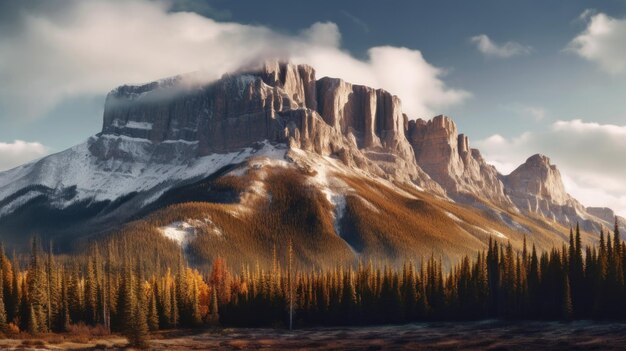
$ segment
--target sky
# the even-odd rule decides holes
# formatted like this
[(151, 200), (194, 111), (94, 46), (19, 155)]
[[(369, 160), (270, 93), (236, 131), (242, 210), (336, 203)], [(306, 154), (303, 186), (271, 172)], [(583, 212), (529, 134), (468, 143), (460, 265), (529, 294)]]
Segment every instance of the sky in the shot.
[(609, 206), (626, 217), (626, 1), (620, 0), (591, 2), (582, 0), (554, 1), (537, 0), (407, 1), (320, 0), (307, 2), (284, 0), (254, 1), (132, 0), (128, 1), (28, 0), (14, 1), (0, 0), (0, 171), (80, 143), (101, 129), (105, 94), (119, 85), (142, 83), (177, 74), (200, 71), (210, 81), (224, 73), (260, 59), (279, 58), (314, 65), (320, 77), (326, 75), (389, 90), (400, 97), (408, 117), (428, 119), (439, 114), (451, 115), (472, 146), (480, 149), (486, 159), (506, 175), (534, 153), (547, 154), (562, 172), (567, 190), (587, 206)]

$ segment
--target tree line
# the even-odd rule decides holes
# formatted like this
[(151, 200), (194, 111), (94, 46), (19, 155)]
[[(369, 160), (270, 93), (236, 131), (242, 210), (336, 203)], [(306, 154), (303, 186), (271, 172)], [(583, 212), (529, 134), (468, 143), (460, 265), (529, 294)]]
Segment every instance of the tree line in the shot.
[(173, 267), (148, 267), (146, 262), (128, 254), (116, 254), (113, 242), (101, 247), (95, 245), (81, 259), (55, 256), (50, 245), (46, 250), (35, 238), (28, 260), (10, 258), (0, 249), (0, 332), (25, 331), (33, 334), (68, 331), (72, 324), (98, 325), (126, 336), (133, 345), (142, 346), (150, 331), (174, 328), (189, 328), (213, 325), (238, 326), (287, 326), (292, 321), (296, 327), (316, 325), (355, 325), (438, 320), (469, 320), (489, 318), (566, 320), (571, 319), (622, 319), (626, 317), (626, 243), (622, 242), (617, 224), (612, 233), (601, 231), (599, 245), (582, 247), (579, 227), (570, 231), (569, 245), (539, 253), (533, 245), (528, 249), (525, 239), (522, 250), (514, 250), (511, 244), (490, 240), (486, 251), (480, 252), (473, 258), (466, 256), (449, 271), (444, 272), (441, 259), (434, 256), (415, 262), (407, 261), (400, 268), (365, 261), (352, 266), (321, 270), (298, 270), (293, 267), (291, 252), (281, 259), (275, 249), (271, 267), (242, 265), (234, 272), (218, 257), (205, 273), (188, 266), (182, 252)]

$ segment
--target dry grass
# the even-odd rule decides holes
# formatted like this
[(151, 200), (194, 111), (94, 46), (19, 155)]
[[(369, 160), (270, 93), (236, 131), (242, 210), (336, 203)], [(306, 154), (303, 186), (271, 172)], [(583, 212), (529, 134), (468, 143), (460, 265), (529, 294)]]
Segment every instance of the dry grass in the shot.
[(165, 210), (163, 215), (159, 214), (155, 225), (163, 225), (179, 220), (190, 218), (200, 219), (208, 217), (224, 235), (219, 237), (209, 230), (198, 236), (191, 246), (192, 253), (207, 263), (219, 256), (225, 257), (227, 261), (236, 266), (242, 263), (258, 263), (266, 267), (271, 264), (274, 248), (282, 257), (291, 238), (301, 264), (308, 266), (326, 267), (330, 261), (344, 263), (352, 258), (349, 250), (335, 234), (331, 216), (332, 207), (319, 191), (305, 182), (305, 178), (298, 171), (290, 169), (276, 169), (265, 178), (266, 191), (270, 196), (257, 199), (245, 208), (237, 204), (225, 204), (191, 203), (173, 206)]
[(413, 260), (433, 254), (438, 257), (442, 257), (445, 262), (463, 255), (475, 252), (483, 247), (481, 241), (465, 232), (459, 230), (454, 222), (428, 198), (410, 197), (395, 192), (383, 185), (374, 181), (344, 177), (343, 179), (351, 188), (355, 190), (356, 194), (347, 198), (347, 207), (346, 220), (348, 229), (352, 233), (345, 233), (352, 237), (356, 237), (361, 241), (364, 254), (368, 257), (374, 257), (378, 259), (394, 259), (398, 261), (403, 261), (408, 258)]
[[(525, 237), (529, 246), (535, 244), (539, 251), (548, 251), (555, 247), (559, 247), (568, 241), (569, 228), (551, 220), (533, 215), (518, 213), (509, 209), (501, 208), (497, 205), (478, 199), (473, 199), (483, 205), (477, 206), (463, 205), (438, 198), (422, 192), (403, 184), (395, 184), (404, 190), (419, 198), (427, 199), (432, 204), (442, 210), (453, 214), (462, 220), (462, 223), (456, 223), (461, 227), (482, 240), (485, 244), (490, 237), (474, 227), (490, 228), (506, 235), (507, 239), (492, 237), (503, 242), (511, 242), (514, 248), (521, 250)], [(598, 233), (582, 232), (583, 245), (596, 245), (598, 240)], [(525, 231), (510, 227), (503, 222), (496, 213), (498, 212), (527, 229)], [(490, 210), (480, 210), (479, 207), (483, 207)]]
[[(209, 264), (217, 257), (224, 257), (231, 266), (237, 268), (244, 264), (258, 264), (263, 267), (270, 267), (275, 249), (279, 260), (283, 258), (290, 238), (298, 255), (297, 260), (303, 266), (320, 268), (353, 262), (354, 258), (342, 239), (335, 234), (331, 213), (333, 208), (320, 191), (306, 182), (304, 171), (288, 168), (265, 168), (261, 170), (251, 171), (242, 177), (226, 176), (217, 181), (222, 187), (231, 186), (242, 194), (242, 201), (246, 205), (200, 202), (192, 202), (172, 205), (156, 212), (144, 219), (127, 225), (116, 237), (135, 254), (153, 261), (158, 256), (160, 260), (174, 260), (180, 249), (176, 244), (162, 235), (157, 228), (179, 221), (209, 219), (212, 224), (199, 228), (195, 239), (189, 246), (191, 257), (200, 266)], [(253, 196), (249, 194), (252, 184), (263, 181), (265, 192), (270, 196)], [(216, 235), (214, 228), (218, 228), (223, 235)], [(167, 262), (161, 262), (162, 266), (167, 266)]]
[(77, 324), (71, 324), (68, 329), (67, 335), (71, 338), (85, 338), (88, 340), (96, 339), (105, 336), (110, 335), (108, 331), (104, 326), (99, 324), (94, 326), (87, 325), (81, 322)]
[[(432, 256), (441, 257), (447, 268), (464, 255), (473, 255), (476, 251), (485, 249), (489, 238), (511, 242), (516, 249), (521, 249), (524, 237), (541, 250), (559, 246), (567, 240), (567, 229), (557, 224), (500, 209), (491, 204), (485, 204), (485, 210), (448, 201), (405, 184), (395, 184), (395, 189), (386, 184), (366, 178), (341, 175), (334, 176), (348, 185), (349, 191), (346, 195), (346, 209), (341, 222), (341, 237), (335, 231), (332, 214), (333, 208), (319, 188), (306, 181), (315, 174), (294, 168), (264, 167), (260, 169), (250, 169), (241, 177), (230, 175), (217, 179), (212, 186), (240, 194), (240, 203), (226, 204), (222, 203), (192, 202), (172, 205), (126, 227), (121, 233), (134, 254), (147, 256), (154, 261), (156, 252), (162, 266), (171, 265), (178, 254), (178, 246), (161, 235), (157, 228), (177, 221), (209, 219), (211, 224), (198, 228), (196, 239), (188, 247), (198, 266), (207, 265), (218, 256), (224, 257), (231, 267), (238, 268), (244, 264), (258, 264), (263, 267), (270, 267), (275, 248), (279, 258), (283, 257), (289, 240), (293, 241), (297, 263), (307, 268), (325, 268), (339, 264), (352, 264), (358, 259), (382, 260), (392, 264)], [(513, 221), (527, 229), (525, 233), (504, 223), (496, 212), (501, 212)], [(583, 240), (591, 242), (591, 235), (585, 234)], [(358, 253), (358, 257), (353, 254), (352, 248)], [(499, 232), (506, 237), (497, 237)]]

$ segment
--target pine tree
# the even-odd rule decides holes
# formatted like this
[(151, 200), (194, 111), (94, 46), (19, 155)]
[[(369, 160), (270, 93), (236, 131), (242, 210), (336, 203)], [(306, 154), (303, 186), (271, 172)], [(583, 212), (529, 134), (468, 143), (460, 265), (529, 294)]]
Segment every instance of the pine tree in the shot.
[(46, 305), (47, 319), (47, 326), (48, 330), (56, 330), (60, 329), (58, 323), (58, 314), (60, 301), (59, 290), (58, 273), (56, 267), (56, 265), (52, 251), (52, 242), (50, 242), (47, 253), (46, 270), (47, 284), (46, 282), (47, 290), (47, 301)]
[(33, 304), (29, 304), (28, 314), (27, 325), (27, 330), (29, 334), (34, 335), (38, 334), (40, 332), (39, 319), (40, 318)]
[(344, 280), (342, 286), (343, 286), (342, 290), (341, 303), (342, 319), (346, 322), (351, 324), (356, 321), (354, 318), (356, 313), (358, 302), (355, 283), (352, 270), (348, 270), (344, 275)]
[(3, 257), (2, 262), (2, 272), (4, 276), (4, 293), (5, 305), (7, 316), (7, 322), (16, 322), (19, 316), (20, 301), (18, 271), (17, 267), (13, 264), (10, 261), (4, 254), (1, 248)]
[(96, 278), (96, 268), (92, 260), (88, 260), (86, 268), (85, 277), (85, 307), (86, 311), (85, 315), (86, 321), (89, 324), (95, 325), (97, 323), (98, 303), (98, 284)]
[(104, 286), (103, 293), (104, 297), (103, 310), (103, 319), (105, 327), (109, 333), (111, 330), (111, 315), (116, 313), (117, 301), (116, 296), (117, 296), (114, 284), (114, 279), (112, 270), (113, 258), (113, 247), (112, 243), (108, 243), (104, 267)]
[(35, 329), (36, 332), (43, 332), (47, 331), (47, 325), (48, 325), (46, 316), (47, 302), (49, 301), (47, 291), (47, 279), (45, 275), (44, 263), (42, 262), (40, 248), (38, 239), (34, 238), (32, 241), (32, 247), (29, 267), (27, 275), (28, 295), (28, 299), (31, 311), (29, 309), (29, 319), (34, 319), (31, 324), (29, 321), (29, 328), (34, 326), (38, 329)]
[(16, 319), (19, 323), (19, 328), (22, 330), (28, 330), (29, 327), (30, 311), (31, 306), (28, 299), (28, 291), (26, 279), (18, 280), (16, 277), (16, 281), (20, 281), (20, 286), (18, 290), (18, 297), (17, 301), (19, 301), (18, 313), (16, 315)]
[(565, 273), (563, 280), (563, 284), (562, 291), (563, 295), (562, 302), (562, 318), (568, 320), (572, 319), (573, 313), (573, 309), (570, 291), (570, 286), (568, 277)]
[(599, 275), (601, 275), (602, 280), (605, 279), (607, 273), (608, 259), (607, 251), (607, 246), (605, 242), (605, 238), (604, 231), (602, 228), (600, 232), (599, 251), (598, 259), (599, 269)]
[(527, 280), (528, 287), (529, 293), (529, 303), (531, 311), (529, 312), (532, 314), (536, 314), (539, 309), (541, 298), (539, 291), (540, 289), (540, 283), (539, 260), (537, 254), (535, 245), (533, 243), (532, 249)]
[(188, 278), (187, 269), (182, 251), (179, 252), (178, 267), (176, 277), (176, 303), (178, 308), (179, 316), (179, 320), (182, 325), (188, 325), (191, 318), (190, 315), (191, 311), (190, 300), (190, 290)]
[(417, 284), (414, 267), (412, 262), (404, 264), (403, 273), (403, 285), (402, 285), (404, 305), (405, 305), (405, 316), (407, 320), (413, 320), (416, 316), (416, 306), (418, 298), (417, 288)]
[(191, 312), (191, 324), (196, 327), (202, 325), (202, 316), (200, 312), (199, 294), (198, 289), (197, 281), (194, 279), (192, 283)]
[(615, 225), (613, 228), (613, 249), (615, 252), (615, 258), (619, 260), (622, 256), (622, 238), (620, 237), (619, 230), (619, 222), (617, 221), (617, 217), (615, 217)]
[(149, 334), (148, 333), (148, 325), (144, 307), (141, 303), (140, 303), (135, 306), (135, 309), (133, 315), (133, 320), (131, 325), (131, 329), (127, 332), (127, 337), (131, 346), (141, 348), (146, 348), (147, 346)]
[(124, 273), (120, 296), (119, 299), (120, 303), (119, 308), (120, 317), (123, 324), (123, 334), (127, 337), (130, 346), (142, 348), (147, 346), (148, 335), (147, 306), (145, 292), (141, 283), (141, 274), (135, 275), (128, 260), (125, 260), (123, 269)]
[(217, 292), (215, 288), (212, 288), (212, 292), (211, 297), (209, 308), (209, 320), (212, 325), (216, 325), (219, 324), (219, 312), (218, 301)]
[(70, 306), (68, 290), (68, 278), (66, 272), (62, 272), (61, 291), (61, 318), (60, 322), (61, 330), (65, 331), (69, 331), (70, 326), (71, 322), (70, 311)]
[(133, 273), (129, 266), (128, 262), (125, 262), (124, 266), (122, 279), (118, 301), (119, 301), (118, 309), (119, 319), (121, 323), (122, 330), (129, 332), (135, 327), (135, 321), (137, 305), (137, 296), (135, 292), (135, 281)]
[(148, 315), (147, 320), (148, 326), (150, 331), (155, 331), (159, 329), (159, 317), (157, 311), (157, 302), (156, 295), (154, 291), (151, 291), (150, 298), (148, 306)]
[(130, 341), (132, 346), (141, 347), (146, 347), (149, 335), (148, 332), (149, 329), (147, 317), (148, 313), (147, 309), (148, 305), (146, 302), (146, 295), (141, 284), (137, 284), (137, 289), (135, 293), (136, 297), (135, 311), (133, 321), (131, 334), (132, 336)]
[[(171, 275), (169, 268), (168, 268), (165, 276), (161, 281), (160, 287), (158, 290), (160, 294), (157, 294), (159, 305), (159, 324), (161, 328), (165, 328), (173, 326), (172, 319), (172, 304), (171, 289), (170, 285), (172, 280)], [(155, 286), (159, 287), (159, 284), (155, 284)]]
[(292, 271), (293, 249), (292, 242), (293, 241), (289, 240), (288, 251), (288, 286), (289, 320), (289, 330), (293, 330), (293, 323), (294, 301), (293, 280)]
[(69, 276), (67, 284), (67, 306), (69, 313), (70, 319), (72, 322), (83, 321), (83, 307), (81, 293), (81, 284), (79, 274), (79, 268), (75, 263), (71, 268), (70, 266)]
[(7, 317), (4, 300), (4, 285), (3, 281), (4, 281), (3, 277), (0, 273), (0, 333), (5, 333), (7, 330), (8, 326), (7, 322)]
[(176, 290), (176, 285), (173, 281), (170, 287), (170, 294), (169, 294), (171, 301), (170, 305), (171, 309), (169, 314), (171, 319), (170, 320), (170, 325), (174, 327), (177, 327), (179, 323), (179, 314), (178, 301), (176, 296), (177, 288)]

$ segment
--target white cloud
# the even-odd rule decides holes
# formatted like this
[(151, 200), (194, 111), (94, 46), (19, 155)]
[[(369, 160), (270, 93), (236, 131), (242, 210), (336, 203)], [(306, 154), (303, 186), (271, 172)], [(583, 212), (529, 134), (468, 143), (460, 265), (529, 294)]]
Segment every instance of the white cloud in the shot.
[(327, 48), (305, 48), (301, 54), (293, 57), (295, 61), (310, 63), (322, 75), (334, 77), (340, 77), (352, 83), (384, 88), (402, 99), (403, 109), (411, 118), (430, 118), (437, 109), (461, 102), (471, 95), (467, 91), (448, 89), (440, 78), (444, 72), (428, 63), (419, 51), (403, 48), (382, 46), (368, 49), (368, 61), (359, 61), (333, 47)]
[(622, 73), (626, 72), (626, 19), (617, 19), (609, 16), (603, 13), (596, 13), (588, 10), (582, 13), (580, 18), (586, 21), (587, 25), (586, 29), (573, 39), (568, 45), (567, 50), (575, 53), (586, 60), (596, 63), (600, 68), (609, 73), (614, 74)]
[(37, 142), (27, 142), (20, 140), (13, 141), (15, 142), (9, 143), (0, 142), (0, 171), (3, 171), (44, 156), (49, 153), (49, 149), (43, 145)]
[(604, 206), (611, 207), (623, 216), (626, 216), (626, 162), (623, 154), (626, 149), (626, 126), (585, 122), (576, 118), (576, 120), (554, 122), (548, 130), (541, 132), (527, 132), (513, 138), (505, 138), (499, 135), (494, 135), (476, 143), (477, 147), (482, 151), (486, 159), (493, 163), (501, 172), (508, 173), (535, 153), (541, 153), (550, 157), (553, 163), (557, 165), (564, 176), (564, 182), (568, 191), (587, 206)]
[(364, 60), (356, 59), (340, 47), (341, 36), (336, 25), (332, 23), (317, 23), (297, 34), (280, 33), (266, 27), (233, 23), (218, 22), (194, 13), (169, 12), (167, 3), (143, 0), (134, 0), (119, 2), (74, 0), (60, 13), (25, 14), (16, 36), (0, 35), (0, 104), (5, 110), (5, 114), (25, 118), (36, 118), (66, 98), (84, 94), (101, 94), (121, 84), (145, 82), (186, 72), (201, 71), (210, 79), (217, 79), (224, 73), (261, 59), (280, 58), (316, 65), (319, 76), (334, 76), (388, 90), (400, 97), (405, 102), (405, 110), (412, 118), (430, 116), (449, 105), (460, 103), (470, 95), (466, 91), (449, 89), (441, 79), (445, 72), (425, 61), (420, 51), (393, 47), (374, 47), (369, 50), (369, 57)]
[(531, 47), (513, 41), (509, 41), (503, 44), (498, 44), (493, 41), (485, 34), (481, 34), (470, 38), (470, 42), (473, 43), (480, 52), (487, 57), (496, 58), (509, 58), (521, 55), (527, 55), (531, 53), (532, 49)]

